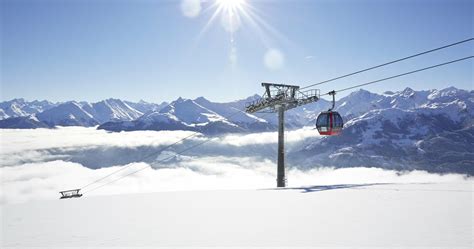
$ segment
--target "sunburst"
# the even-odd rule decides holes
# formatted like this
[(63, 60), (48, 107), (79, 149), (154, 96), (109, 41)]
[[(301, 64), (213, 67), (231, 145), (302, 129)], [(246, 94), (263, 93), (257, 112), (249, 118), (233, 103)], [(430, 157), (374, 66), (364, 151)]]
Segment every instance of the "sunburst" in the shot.
[(269, 40), (270, 39), (269, 34), (278, 38), (282, 38), (278, 31), (266, 22), (259, 14), (261, 14), (255, 7), (250, 4), (250, 0), (211, 0), (210, 3), (203, 12), (211, 13), (210, 18), (204, 26), (197, 37), (198, 42), (200, 39), (215, 22), (215, 21), (220, 19), (220, 23), (224, 30), (228, 32), (230, 41), (230, 55), (229, 57), (232, 64), (235, 64), (236, 58), (237, 58), (235, 40), (236, 32), (240, 29), (245, 28), (242, 26), (247, 26), (253, 30), (256, 35), (267, 49), (271, 48), (274, 42)]

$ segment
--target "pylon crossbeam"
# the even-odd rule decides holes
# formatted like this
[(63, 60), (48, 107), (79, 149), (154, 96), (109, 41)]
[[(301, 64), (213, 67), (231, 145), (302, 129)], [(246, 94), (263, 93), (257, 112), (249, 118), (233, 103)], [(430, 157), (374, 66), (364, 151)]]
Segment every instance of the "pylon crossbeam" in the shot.
[(285, 111), (300, 106), (314, 102), (318, 101), (320, 95), (319, 90), (314, 89), (305, 91), (302, 92), (298, 90), (300, 86), (278, 84), (268, 83), (261, 83), (266, 89), (264, 94), (261, 98), (256, 100), (252, 102), (247, 103), (246, 108), (246, 112), (250, 113), (254, 113), (262, 110), (269, 109), (266, 111), (274, 112), (278, 112), (276, 106), (284, 106)]

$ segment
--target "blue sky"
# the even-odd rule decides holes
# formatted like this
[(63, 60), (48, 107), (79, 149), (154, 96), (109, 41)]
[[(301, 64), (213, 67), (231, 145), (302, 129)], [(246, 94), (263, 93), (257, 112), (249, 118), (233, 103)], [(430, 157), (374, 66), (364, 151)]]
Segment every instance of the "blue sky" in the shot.
[[(1, 100), (22, 97), (28, 99), (48, 99), (54, 101), (77, 100), (95, 101), (111, 97), (130, 100), (169, 101), (181, 96), (187, 98), (203, 96), (216, 101), (229, 101), (243, 98), (255, 93), (262, 93), (260, 81), (296, 84), (303, 86), (425, 50), (473, 37), (474, 2), (467, 0), (361, 0), (355, 1), (331, 0), (275, 0), (245, 1), (251, 8), (243, 7), (257, 24), (253, 25), (242, 15), (240, 24), (232, 33), (225, 29), (220, 16), (203, 32), (215, 9), (210, 7), (215, 1), (210, 0), (200, 3), (201, 11), (194, 17), (185, 16), (182, 1), (116, 0), (63, 0), (49, 1), (1, 0)], [(473, 61), (469, 60), (444, 67), (366, 87), (367, 90), (378, 92), (403, 89), (407, 86), (416, 89), (442, 88), (452, 86), (473, 90)], [(465, 44), (357, 76), (322, 85), (320, 89), (324, 92), (463, 57), (473, 55), (474, 42)], [(276, 65), (265, 64), (264, 56), (274, 50), (282, 61)]]

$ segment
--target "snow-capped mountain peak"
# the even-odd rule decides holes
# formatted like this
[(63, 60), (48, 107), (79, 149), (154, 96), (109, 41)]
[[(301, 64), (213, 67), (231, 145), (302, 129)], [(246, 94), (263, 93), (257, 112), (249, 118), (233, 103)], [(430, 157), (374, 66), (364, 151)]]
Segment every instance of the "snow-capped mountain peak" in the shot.
[(226, 119), (215, 112), (208, 109), (195, 102), (194, 100), (180, 98), (172, 102), (167, 106), (160, 110), (160, 113), (168, 113), (178, 117), (176, 118), (188, 125), (195, 124), (201, 124), (211, 122), (222, 121), (223, 123)]
[(1, 102), (0, 105), (0, 119), (5, 119), (10, 117), (14, 117), (27, 116), (41, 112), (50, 108), (54, 106), (54, 104), (46, 100), (29, 102), (22, 98), (17, 98), (9, 101)]
[(129, 121), (134, 120), (143, 115), (143, 113), (135, 109), (126, 103), (119, 99), (110, 98), (93, 104), (92, 105), (94, 116), (100, 123), (106, 122), (112, 120), (120, 120)]

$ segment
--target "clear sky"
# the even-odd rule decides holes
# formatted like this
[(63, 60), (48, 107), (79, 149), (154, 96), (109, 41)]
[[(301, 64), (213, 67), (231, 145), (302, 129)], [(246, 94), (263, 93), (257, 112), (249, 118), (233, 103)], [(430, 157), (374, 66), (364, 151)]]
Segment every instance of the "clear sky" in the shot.
[[(425, 50), (473, 37), (474, 1), (468, 0), (256, 0), (234, 0), (235, 4), (230, 6), (223, 0), (187, 0), (183, 1), (145, 0), (1, 0), (1, 100), (22, 97), (28, 99), (46, 99), (54, 101), (77, 100), (95, 101), (111, 97), (130, 100), (169, 101), (181, 96), (187, 98), (202, 96), (215, 101), (230, 101), (263, 92), (261, 81), (294, 84), (303, 86)], [(428, 89), (452, 86), (473, 90), (473, 61), (469, 60), (444, 67), (366, 87), (370, 91), (400, 90), (408, 86), (415, 89)], [(474, 54), (474, 42), (465, 44), (357, 76), (319, 86), (322, 91), (337, 89)], [(212, 17), (218, 8), (223, 9), (211, 23)]]

